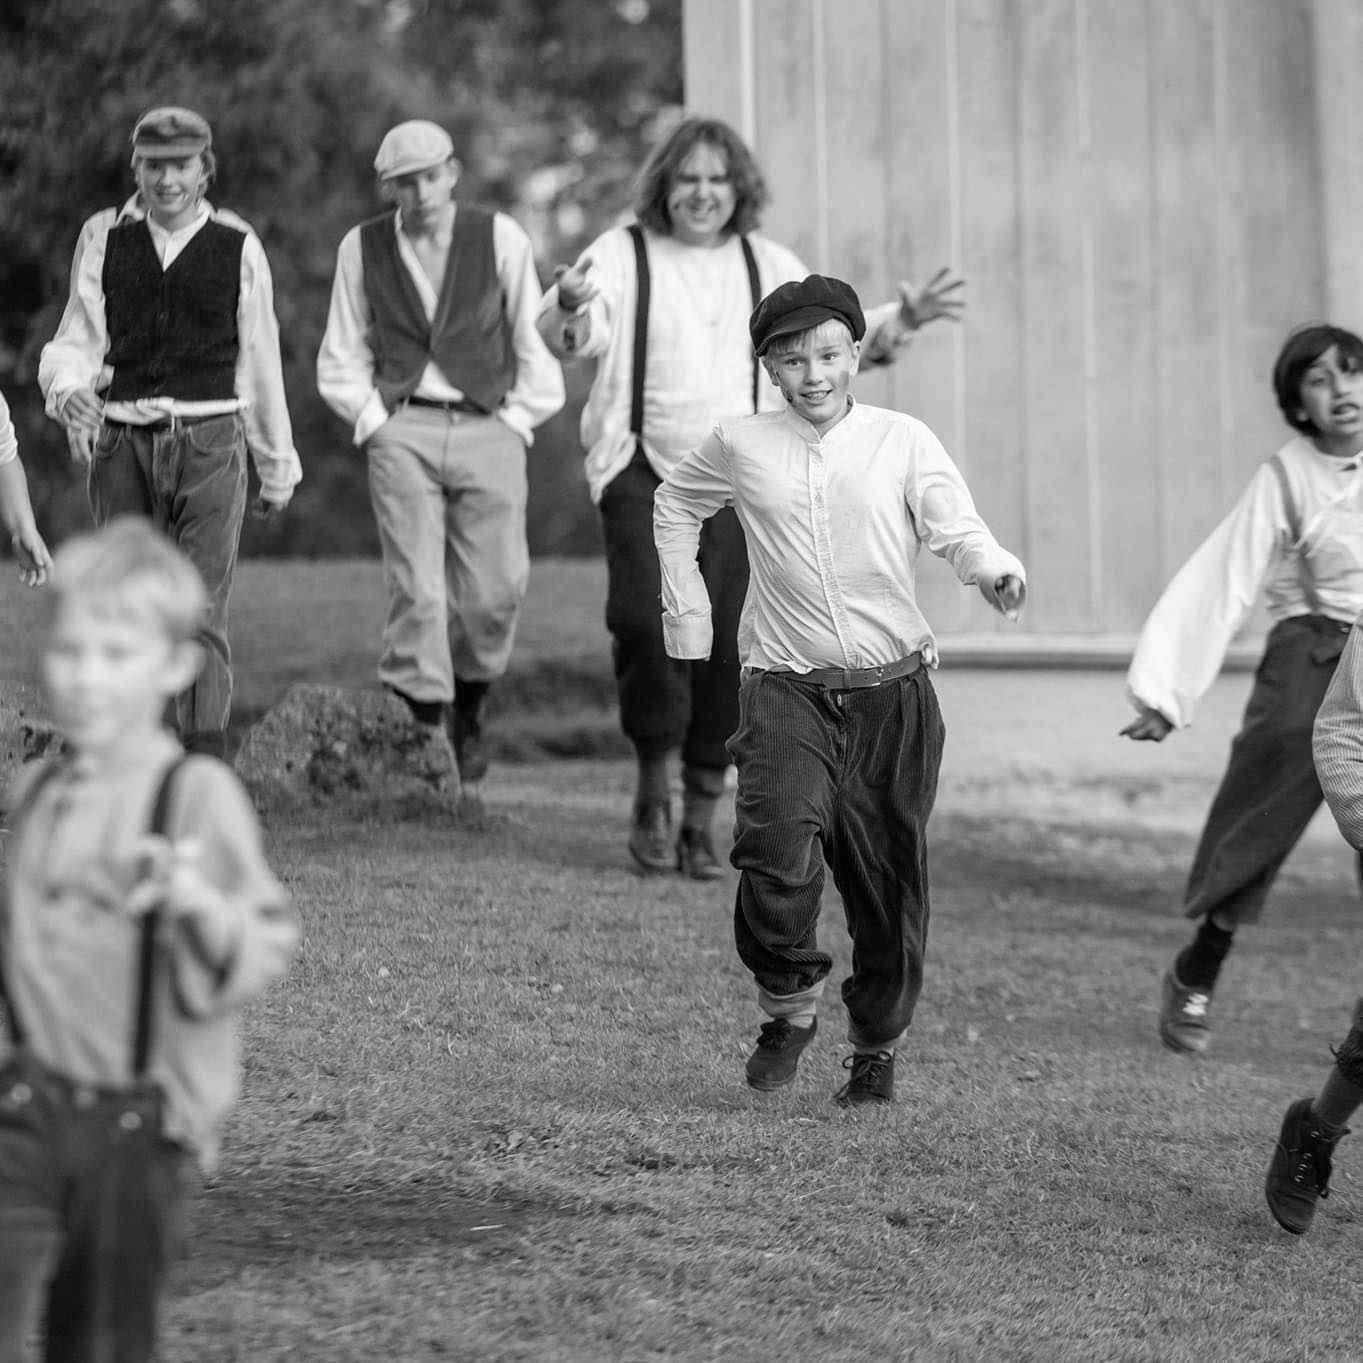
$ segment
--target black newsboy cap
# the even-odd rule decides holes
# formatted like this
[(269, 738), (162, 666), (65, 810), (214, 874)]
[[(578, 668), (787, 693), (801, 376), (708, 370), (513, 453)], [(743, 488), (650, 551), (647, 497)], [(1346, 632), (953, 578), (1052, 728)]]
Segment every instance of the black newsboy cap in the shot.
[(848, 326), (854, 341), (860, 341), (866, 333), (865, 317), (855, 291), (845, 281), (812, 273), (803, 280), (783, 283), (763, 298), (751, 315), (749, 325), (751, 339), (756, 355), (762, 355), (771, 341), (777, 337), (807, 330), (830, 318), (840, 320)]

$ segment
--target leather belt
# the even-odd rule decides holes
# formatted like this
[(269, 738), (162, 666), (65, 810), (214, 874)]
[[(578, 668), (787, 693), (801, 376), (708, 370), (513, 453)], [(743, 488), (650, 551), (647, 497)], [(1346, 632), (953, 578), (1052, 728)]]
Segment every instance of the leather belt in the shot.
[(484, 408), (468, 399), (450, 400), (441, 400), (414, 396), (407, 399), (408, 405), (458, 413), (484, 416), (491, 415)]
[(111, 427), (129, 430), (163, 431), (168, 429), (174, 431), (183, 426), (189, 426), (236, 415), (234, 411), (213, 413), (185, 415), (169, 413), (162, 417), (150, 422), (128, 422), (115, 420), (107, 417), (103, 418), (104, 424)]
[(829, 690), (843, 690), (871, 688), (886, 682), (912, 675), (922, 666), (922, 654), (917, 652), (892, 663), (861, 669), (842, 669), (832, 668), (816, 669), (802, 673), (780, 669), (743, 668), (743, 676), (748, 677), (764, 672), (798, 683), (822, 687)]

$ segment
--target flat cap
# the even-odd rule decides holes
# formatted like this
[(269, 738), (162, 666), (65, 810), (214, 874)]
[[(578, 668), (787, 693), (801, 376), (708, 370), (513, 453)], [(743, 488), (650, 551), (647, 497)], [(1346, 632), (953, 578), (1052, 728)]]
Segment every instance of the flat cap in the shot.
[(414, 172), (444, 163), (454, 155), (453, 143), (448, 133), (435, 123), (424, 120), (410, 120), (395, 126), (385, 134), (374, 160), (374, 170), (381, 180)]
[(131, 139), (134, 154), (143, 157), (178, 158), (208, 151), (212, 144), (212, 134), (208, 123), (201, 115), (189, 109), (175, 106), (166, 106), (153, 109), (141, 115), (134, 126)]
[(854, 341), (859, 341), (865, 336), (866, 322), (858, 297), (850, 285), (836, 278), (812, 274), (802, 280), (783, 283), (763, 298), (750, 316), (749, 329), (755, 353), (760, 356), (775, 337), (804, 331), (830, 319), (840, 320), (848, 326)]

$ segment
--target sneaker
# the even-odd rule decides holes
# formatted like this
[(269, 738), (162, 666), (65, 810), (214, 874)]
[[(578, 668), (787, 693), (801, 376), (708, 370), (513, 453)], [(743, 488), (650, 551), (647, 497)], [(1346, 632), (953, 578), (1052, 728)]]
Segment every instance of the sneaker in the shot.
[(844, 1107), (876, 1103), (887, 1104), (893, 1102), (894, 1082), (894, 1054), (889, 1052), (858, 1052), (844, 1059), (842, 1066), (850, 1071), (849, 1080), (834, 1094), (834, 1102)]
[(705, 829), (682, 827), (676, 847), (676, 868), (691, 879), (701, 881), (712, 881), (724, 878), (725, 870), (716, 853), (711, 833)]
[(1310, 1098), (1292, 1103), (1287, 1110), (1265, 1181), (1265, 1195), (1271, 1214), (1284, 1229), (1294, 1234), (1302, 1234), (1310, 1228), (1318, 1199), (1328, 1198), (1328, 1184), (1332, 1169), (1332, 1152), (1337, 1141), (1349, 1131), (1346, 1127), (1330, 1136), (1313, 1113)]
[(482, 732), (482, 718), (480, 709), (465, 709), (451, 707), (449, 714), (449, 732), (461, 781), (475, 783), (482, 780), (486, 774), (490, 764), (489, 752)]
[(795, 1027), (785, 1018), (776, 1018), (762, 1025), (755, 1049), (747, 1061), (746, 1074), (748, 1086), (758, 1090), (769, 1091), (784, 1087), (794, 1082), (801, 1053), (812, 1039), (817, 1029), (817, 1018), (813, 1019), (808, 1029)]
[(1200, 1053), (1206, 1050), (1210, 1036), (1208, 1017), (1212, 991), (1206, 987), (1192, 988), (1185, 986), (1178, 980), (1175, 966), (1171, 965), (1163, 977), (1159, 1032), (1160, 1038), (1166, 1047), (1179, 1053)]
[(671, 873), (676, 867), (676, 859), (672, 844), (670, 807), (666, 801), (642, 801), (635, 804), (628, 846), (631, 856), (641, 871), (650, 875)]

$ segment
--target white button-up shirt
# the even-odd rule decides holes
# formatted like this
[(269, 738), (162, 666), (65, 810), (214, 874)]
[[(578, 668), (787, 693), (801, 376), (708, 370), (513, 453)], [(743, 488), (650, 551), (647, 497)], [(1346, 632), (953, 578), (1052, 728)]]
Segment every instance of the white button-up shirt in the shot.
[(286, 401), (270, 267), (259, 239), (240, 216), (204, 203), (202, 213), (186, 226), (172, 233), (147, 216), (136, 196), (119, 210), (106, 209), (90, 218), (82, 229), (73, 259), (70, 295), (55, 337), (42, 350), (38, 375), (49, 416), (58, 419), (67, 398), (77, 389), (104, 390), (112, 379), (112, 370), (105, 362), (109, 341), (103, 284), (103, 269), (109, 230), (127, 219), (144, 219), (163, 270), (167, 269), (205, 224), (212, 219), (244, 233), (237, 316), (238, 344), (234, 399), (223, 401), (189, 401), (166, 398), (146, 398), (106, 405), (105, 418), (134, 425), (161, 421), (169, 414), (189, 417), (241, 411), (246, 438), (266, 499), (284, 504), (302, 477)]
[(800, 672), (829, 667), (856, 669), (889, 664), (918, 651), (935, 666), (936, 642), (915, 597), (915, 563), (921, 545), (948, 561), (963, 584), (1026, 574), (1018, 559), (999, 545), (979, 515), (958, 469), (930, 429), (911, 415), (854, 403), (844, 418), (821, 437), (810, 424), (787, 409), (720, 425), (676, 466), (656, 493), (654, 524), (662, 576), (663, 621), (667, 653), (677, 658), (705, 658), (713, 644), (710, 602), (696, 559), (702, 522), (722, 506), (734, 506), (746, 537), (752, 577), (738, 633), (743, 665)]

